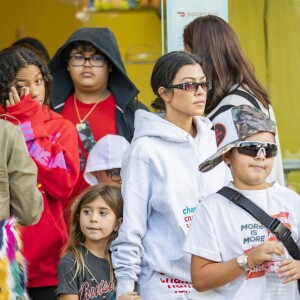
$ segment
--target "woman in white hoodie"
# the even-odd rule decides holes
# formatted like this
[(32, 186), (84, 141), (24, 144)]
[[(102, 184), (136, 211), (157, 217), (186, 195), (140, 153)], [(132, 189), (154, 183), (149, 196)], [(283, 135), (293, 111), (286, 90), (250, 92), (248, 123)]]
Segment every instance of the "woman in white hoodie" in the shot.
[(122, 193), (124, 200), (124, 211), (123, 220), (117, 239), (113, 242), (111, 247), (113, 264), (117, 281), (117, 297), (127, 292), (136, 290), (143, 300), (164, 299), (186, 299), (187, 292), (191, 289), (190, 266), (190, 255), (184, 253), (183, 248), (185, 238), (197, 204), (207, 195), (221, 188), (230, 178), (228, 167), (224, 163), (211, 172), (201, 174), (198, 170), (198, 165), (216, 151), (215, 133), (211, 130), (212, 123), (206, 118), (202, 117), (206, 102), (207, 91), (211, 89), (212, 83), (207, 81), (201, 67), (199, 58), (192, 54), (174, 51), (163, 56), (159, 59), (154, 67), (151, 79), (152, 90), (157, 97), (152, 106), (163, 113), (159, 114), (138, 110), (135, 117), (135, 132), (131, 147), (124, 155), (122, 167)]

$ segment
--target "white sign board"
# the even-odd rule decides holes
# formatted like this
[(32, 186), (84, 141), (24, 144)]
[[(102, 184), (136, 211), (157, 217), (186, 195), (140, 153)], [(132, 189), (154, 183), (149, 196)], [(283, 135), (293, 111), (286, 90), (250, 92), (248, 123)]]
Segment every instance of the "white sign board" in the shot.
[(183, 50), (183, 33), (184, 27), (196, 18), (200, 16), (211, 15), (216, 15), (227, 21), (228, 21), (228, 0), (165, 0), (166, 6), (167, 37), (167, 52), (178, 50), (177, 51)]

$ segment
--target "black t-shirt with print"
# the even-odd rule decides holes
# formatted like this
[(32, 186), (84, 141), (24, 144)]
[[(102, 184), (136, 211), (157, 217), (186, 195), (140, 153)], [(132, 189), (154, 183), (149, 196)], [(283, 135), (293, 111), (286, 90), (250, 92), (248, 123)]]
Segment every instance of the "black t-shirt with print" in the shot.
[(76, 268), (75, 259), (73, 253), (69, 253), (62, 257), (58, 266), (58, 282), (57, 295), (62, 294), (67, 294), (78, 295), (80, 300), (115, 300), (115, 292), (113, 288), (113, 285), (110, 281), (110, 270), (108, 261), (102, 258), (97, 257), (90, 252), (83, 246), (79, 248), (81, 250), (86, 266), (83, 271), (75, 277)]

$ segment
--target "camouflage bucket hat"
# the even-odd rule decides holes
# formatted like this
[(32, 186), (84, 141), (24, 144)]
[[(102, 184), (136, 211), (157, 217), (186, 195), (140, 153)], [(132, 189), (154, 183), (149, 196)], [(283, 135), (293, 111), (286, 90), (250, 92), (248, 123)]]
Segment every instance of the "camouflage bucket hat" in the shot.
[(200, 164), (199, 169), (202, 172), (206, 172), (212, 169), (220, 163), (223, 159), (223, 154), (224, 154), (233, 148), (240, 142), (252, 135), (259, 132), (270, 132), (276, 135), (276, 124), (265, 114), (261, 110), (251, 106), (245, 105), (233, 107), (220, 114), (213, 120), (218, 148), (217, 152)]

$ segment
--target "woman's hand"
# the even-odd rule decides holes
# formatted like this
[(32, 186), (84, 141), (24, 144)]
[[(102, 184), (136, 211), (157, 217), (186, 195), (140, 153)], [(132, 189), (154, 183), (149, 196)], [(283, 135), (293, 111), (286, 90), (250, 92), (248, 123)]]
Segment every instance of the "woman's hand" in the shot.
[(29, 93), (29, 88), (24, 86), (25, 87), (20, 88), (20, 96), (18, 93), (17, 89), (13, 86), (12, 88), (11, 86), (11, 91), (9, 93), (9, 98), (10, 99), (6, 100), (6, 106), (11, 106), (15, 105), (21, 101), (20, 99), (23, 97), (28, 95)]

